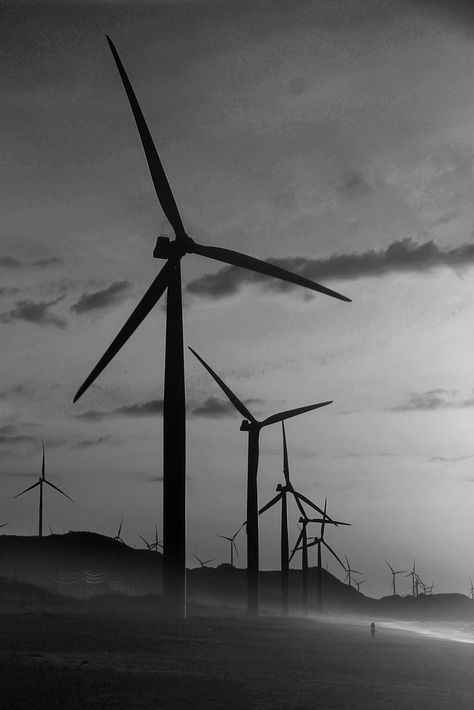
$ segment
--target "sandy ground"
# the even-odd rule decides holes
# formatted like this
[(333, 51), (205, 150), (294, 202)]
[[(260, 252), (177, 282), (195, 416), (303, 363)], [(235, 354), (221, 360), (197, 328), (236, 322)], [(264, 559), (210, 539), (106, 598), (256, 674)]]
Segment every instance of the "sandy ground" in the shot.
[(474, 645), (429, 639), (381, 628), (372, 641), (367, 623), (359, 625), (265, 618), (252, 622), (242, 617), (193, 616), (185, 622), (173, 622), (151, 614), (63, 612), (0, 613), (0, 709), (5, 710), (45, 708), (67, 710), (154, 709), (213, 708), (238, 710), (359, 708), (365, 710), (401, 710), (473, 709), (474, 705)]

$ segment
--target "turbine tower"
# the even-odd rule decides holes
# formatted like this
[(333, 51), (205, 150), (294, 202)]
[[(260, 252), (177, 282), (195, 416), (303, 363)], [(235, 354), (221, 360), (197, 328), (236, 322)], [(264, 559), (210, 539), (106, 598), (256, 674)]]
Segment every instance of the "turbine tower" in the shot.
[(469, 593), (472, 600), (474, 600), (474, 585), (472, 580), (469, 576), (470, 585), (470, 589)]
[(397, 595), (396, 594), (396, 575), (408, 572), (406, 570), (396, 571), (394, 570), (387, 560), (385, 560), (385, 561), (389, 568), (391, 572), (392, 576), (392, 582), (393, 596)]
[(44, 442), (42, 442), (42, 462), (41, 475), (37, 482), (13, 497), (13, 498), (17, 498), (38, 486), (39, 486), (39, 537), (43, 537), (43, 486), (47, 485), (54, 489), (70, 500), (72, 502), (71, 498), (59, 488), (46, 479), (45, 474), (45, 451)]
[(241, 425), (240, 430), (248, 432), (247, 502), (247, 515), (246, 519), (247, 543), (248, 615), (258, 617), (259, 609), (259, 583), (258, 579), (259, 567), (259, 548), (257, 476), (259, 459), (259, 438), (261, 429), (267, 426), (327, 405), (333, 402), (328, 401), (278, 413), (269, 417), (262, 421), (258, 421), (249, 411), (238, 397), (219, 377), (205, 361), (193, 349), (189, 348), (220, 387), (237, 410), (245, 418)]
[(186, 232), (169, 183), (140, 106), (120, 58), (111, 40), (107, 37), (109, 45), (129, 101), (145, 154), (155, 191), (163, 211), (175, 234), (175, 240), (171, 241), (165, 237), (158, 237), (153, 256), (167, 261), (146, 293), (107, 350), (77, 392), (74, 402), (82, 395), (127, 341), (167, 290), (165, 365), (163, 415), (163, 531), (164, 535), (163, 586), (165, 606), (171, 615), (182, 618), (186, 617), (186, 546), (185, 493), (186, 435), (184, 356), (181, 277), (181, 261), (184, 256), (192, 253), (290, 282), (344, 301), (351, 301), (336, 292), (267, 262), (225, 248), (205, 246), (194, 241)]
[(415, 564), (415, 559), (414, 557), (413, 567), (411, 571), (407, 574), (406, 573), (405, 577), (411, 577), (412, 579), (412, 596), (415, 597), (418, 595), (418, 576), (416, 570)]
[(287, 503), (287, 493), (293, 495), (301, 515), (306, 517), (306, 513), (302, 505), (302, 501), (323, 515), (323, 511), (309, 499), (295, 490), (290, 480), (288, 454), (286, 435), (284, 422), (282, 420), (283, 454), (283, 471), (285, 484), (279, 484), (276, 489), (277, 495), (259, 510), (259, 515), (270, 509), (274, 505), (281, 501), (281, 591), (282, 615), (287, 616), (289, 613), (289, 547), (288, 526)]

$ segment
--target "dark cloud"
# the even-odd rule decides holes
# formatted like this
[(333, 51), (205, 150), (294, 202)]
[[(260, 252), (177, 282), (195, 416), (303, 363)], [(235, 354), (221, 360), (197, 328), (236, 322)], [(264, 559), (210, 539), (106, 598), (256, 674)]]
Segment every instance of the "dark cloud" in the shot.
[[(292, 257), (266, 260), (269, 262), (317, 282), (325, 282), (334, 279), (354, 279), (366, 277), (379, 277), (396, 272), (425, 272), (437, 267), (446, 266), (459, 269), (464, 268), (474, 263), (474, 244), (468, 243), (449, 249), (441, 249), (432, 240), (422, 243), (413, 242), (410, 238), (391, 243), (386, 249), (368, 251), (357, 254), (348, 254), (334, 255), (325, 259), (309, 259), (301, 257)], [(259, 284), (270, 290), (283, 291), (299, 288), (279, 279), (267, 277), (248, 270), (228, 265), (212, 275), (205, 275), (190, 282), (186, 288), (189, 293), (205, 297), (219, 298), (232, 295), (248, 284)]]
[(41, 268), (62, 263), (62, 259), (61, 259), (57, 257), (52, 257), (48, 258), (44, 258), (36, 260), (32, 262), (31, 263), (32, 266), (39, 267)]
[(4, 312), (0, 314), (0, 322), (5, 323), (14, 323), (19, 320), (35, 323), (39, 325), (52, 325), (59, 328), (66, 328), (66, 321), (62, 318), (50, 312), (51, 307), (58, 303), (63, 297), (61, 297), (52, 301), (34, 302), (30, 300), (23, 300), (17, 301), (15, 307), (9, 311)]
[(19, 268), (23, 265), (22, 264), (18, 259), (8, 256), (3, 256), (5, 257), (0, 257), (0, 267), (3, 267), (9, 269), (14, 269)]
[(109, 411), (92, 410), (76, 416), (77, 419), (94, 422), (101, 421), (108, 418), (119, 417), (140, 417), (161, 415), (163, 411), (163, 400), (152, 400), (144, 403), (124, 406)]
[(474, 459), (474, 455), (468, 455), (464, 456), (450, 457), (435, 456), (430, 459), (430, 463), (438, 462), (445, 463), (454, 463)]
[(31, 385), (27, 383), (18, 383), (18, 384), (7, 387), (0, 391), (0, 399), (15, 399), (19, 398), (23, 399), (31, 399), (33, 396), (33, 389)]
[(36, 444), (36, 438), (30, 435), (19, 433), (18, 428), (14, 425), (8, 424), (0, 427), (0, 447), (9, 447), (21, 444)]
[(345, 173), (336, 185), (336, 191), (346, 199), (353, 199), (367, 195), (372, 191), (372, 188), (361, 172), (356, 171), (350, 171)]
[(109, 435), (105, 435), (95, 439), (83, 440), (71, 445), (70, 448), (73, 449), (84, 449), (106, 444), (108, 445), (120, 443), (116, 439)]
[(114, 282), (107, 288), (97, 291), (83, 294), (76, 303), (71, 306), (71, 311), (78, 313), (82, 313), (107, 307), (111, 305), (115, 305), (123, 301), (127, 293), (130, 289), (131, 285), (127, 280)]
[(430, 411), (442, 409), (461, 409), (474, 407), (474, 397), (466, 398), (456, 398), (456, 392), (442, 389), (436, 389), (421, 393), (412, 393), (406, 403), (389, 408), (387, 411), (397, 412), (420, 411)]
[[(203, 403), (193, 407), (189, 410), (191, 415), (200, 417), (219, 418), (225, 416), (235, 416), (237, 412), (234, 406), (227, 399), (220, 399), (213, 397), (208, 397)], [(248, 399), (243, 401), (247, 408), (251, 409), (251, 405), (261, 404), (262, 400), (258, 399)]]

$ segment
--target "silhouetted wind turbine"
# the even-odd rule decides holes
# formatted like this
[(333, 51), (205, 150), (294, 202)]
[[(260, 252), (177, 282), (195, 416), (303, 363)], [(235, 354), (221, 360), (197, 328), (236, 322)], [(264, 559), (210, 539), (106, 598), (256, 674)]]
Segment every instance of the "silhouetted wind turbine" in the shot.
[(347, 579), (348, 581), (349, 586), (352, 586), (352, 576), (350, 576), (354, 573), (358, 574), (362, 574), (362, 573), (356, 570), (351, 568), (350, 564), (346, 554), (345, 557), (347, 566), (346, 569), (347, 573), (345, 578), (344, 583)]
[(201, 567), (202, 568), (207, 566), (210, 562), (214, 561), (214, 558), (210, 559), (206, 561), (202, 561), (196, 554), (192, 553), (195, 558), (199, 563)]
[(123, 544), (126, 544), (122, 538), (121, 536), (121, 532), (123, 523), (123, 517), (120, 522), (120, 523), (117, 534), (116, 535), (113, 539), (115, 541), (119, 542)]
[(245, 417), (240, 429), (248, 432), (248, 458), (247, 481), (247, 515), (246, 519), (247, 541), (248, 597), (248, 614), (252, 616), (258, 616), (259, 606), (259, 586), (258, 582), (259, 562), (258, 507), (257, 475), (259, 459), (259, 439), (261, 428), (325, 406), (333, 402), (328, 401), (278, 413), (258, 422), (243, 403), (201, 357), (193, 349), (189, 348), (224, 392), (237, 411)]
[(163, 422), (163, 526), (165, 546), (163, 564), (163, 587), (165, 604), (170, 614), (180, 617), (186, 616), (186, 588), (185, 491), (185, 457), (186, 451), (185, 428), (185, 394), (181, 278), (181, 259), (189, 252), (228, 264), (280, 279), (344, 301), (351, 301), (338, 293), (270, 263), (228, 249), (200, 245), (187, 235), (170, 186), (141, 109), (119, 56), (111, 40), (107, 37), (108, 42), (126, 92), (139, 133), (158, 200), (175, 234), (174, 242), (165, 237), (158, 237), (153, 254), (155, 258), (166, 259), (166, 263), (117, 336), (77, 392), (74, 402), (80, 397), (123, 346), (167, 290), (167, 301)]
[(230, 542), (230, 564), (233, 568), (233, 554), (234, 548), (238, 559), (239, 556), (238, 551), (235, 541), (235, 539), (242, 528), (245, 524), (244, 522), (232, 537), (221, 535), (216, 535), (219, 537), (226, 540)]
[(396, 594), (396, 575), (408, 572), (406, 570), (396, 571), (394, 570), (387, 560), (385, 560), (391, 572), (392, 576), (392, 580), (393, 596), (397, 595)]
[(418, 591), (417, 580), (417, 575), (415, 565), (415, 559), (414, 557), (413, 567), (411, 571), (409, 573), (404, 576), (407, 577), (411, 577), (412, 579), (412, 595), (413, 597), (417, 596)]
[(325, 529), (326, 523), (334, 524), (337, 525), (350, 526), (351, 524), (340, 521), (334, 521), (327, 516), (327, 498), (326, 498), (323, 512), (324, 516), (322, 520), (315, 520), (311, 519), (307, 522), (317, 522), (321, 523), (320, 537), (315, 537), (313, 542), (307, 544), (308, 548), (314, 545), (317, 545), (318, 588), (318, 600), (319, 608), (322, 608), (322, 546), (323, 544), (336, 559), (346, 572), (347, 571), (344, 565), (338, 556), (334, 551), (327, 543), (324, 538)]
[(281, 591), (282, 615), (288, 615), (289, 611), (289, 549), (288, 526), (287, 503), (287, 493), (292, 494), (302, 516), (306, 516), (306, 513), (302, 505), (302, 501), (323, 515), (323, 511), (309, 499), (295, 490), (290, 480), (287, 443), (284, 423), (282, 420), (283, 454), (283, 472), (285, 480), (285, 485), (279, 484), (276, 489), (277, 495), (259, 510), (259, 515), (270, 509), (274, 505), (281, 501)]
[(469, 576), (470, 586), (470, 593), (471, 599), (473, 599), (474, 601), (474, 585), (471, 578)]
[(357, 591), (360, 592), (360, 585), (367, 581), (368, 580), (364, 579), (359, 581), (355, 580), (354, 581), (354, 582), (357, 588)]
[(143, 536), (139, 534), (140, 539), (144, 542), (146, 546), (148, 551), (158, 551), (159, 547), (163, 548), (163, 546), (159, 540), (158, 539), (157, 527), (155, 524), (155, 540), (153, 543), (149, 543)]
[(36, 483), (32, 485), (20, 493), (14, 496), (13, 498), (17, 498), (35, 487), (39, 486), (39, 537), (43, 537), (43, 485), (47, 485), (54, 489), (73, 502), (71, 498), (59, 488), (46, 479), (45, 474), (45, 452), (44, 441), (42, 444), (42, 462), (41, 475)]

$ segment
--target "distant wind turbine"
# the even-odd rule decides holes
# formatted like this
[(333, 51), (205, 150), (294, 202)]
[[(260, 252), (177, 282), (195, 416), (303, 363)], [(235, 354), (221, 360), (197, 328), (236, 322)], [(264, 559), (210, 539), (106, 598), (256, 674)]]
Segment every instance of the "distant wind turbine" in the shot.
[(122, 528), (123, 522), (123, 517), (120, 522), (119, 528), (117, 533), (113, 539), (114, 541), (119, 542), (125, 545), (126, 544), (122, 538), (121, 535)]
[(288, 525), (287, 502), (287, 494), (292, 494), (302, 516), (306, 516), (306, 513), (302, 505), (302, 501), (318, 512), (324, 515), (323, 511), (314, 503), (308, 498), (295, 490), (290, 480), (290, 476), (286, 435), (284, 422), (282, 420), (283, 454), (283, 472), (285, 481), (285, 485), (279, 484), (276, 489), (277, 495), (259, 510), (259, 515), (265, 512), (281, 500), (281, 592), (282, 614), (286, 616), (289, 614), (289, 548)]
[(408, 571), (404, 570), (395, 571), (386, 559), (385, 561), (389, 568), (391, 572), (392, 576), (392, 582), (393, 596), (397, 595), (396, 594), (396, 575), (405, 573)]
[(412, 579), (412, 596), (415, 597), (418, 595), (418, 584), (417, 580), (418, 576), (416, 571), (415, 562), (415, 557), (414, 559), (413, 566), (412, 570), (405, 575), (405, 577), (411, 577)]
[(148, 551), (159, 551), (160, 546), (163, 550), (163, 546), (162, 543), (158, 540), (158, 536), (157, 527), (155, 523), (155, 540), (153, 543), (149, 543), (143, 536), (139, 534), (140, 539), (144, 542), (146, 546)]
[(345, 556), (346, 562), (346, 568), (347, 574), (344, 580), (344, 583), (347, 579), (348, 581), (349, 586), (352, 586), (352, 574), (362, 574), (362, 573), (356, 570), (351, 568), (350, 564), (346, 554)]
[(244, 522), (235, 533), (232, 537), (221, 535), (217, 536), (230, 542), (230, 564), (233, 568), (234, 565), (233, 554), (234, 550), (238, 559), (239, 556), (238, 551), (235, 541), (235, 539), (242, 528), (245, 524)]
[(210, 562), (214, 561), (214, 558), (204, 561), (201, 560), (196, 554), (192, 553), (195, 558), (199, 563), (201, 568), (206, 567)]
[(474, 585), (472, 580), (469, 576), (470, 586), (470, 596), (474, 601)]
[(45, 451), (44, 442), (42, 442), (42, 460), (41, 475), (37, 482), (13, 497), (13, 498), (17, 498), (38, 486), (39, 486), (39, 537), (43, 537), (43, 486), (47, 485), (54, 489), (73, 502), (69, 495), (68, 495), (48, 480), (45, 478)]
[(366, 579), (363, 579), (359, 581), (358, 580), (354, 580), (354, 582), (357, 588), (357, 591), (360, 592), (360, 585), (367, 581)]
[(240, 429), (248, 432), (247, 500), (247, 515), (246, 519), (247, 539), (248, 610), (249, 616), (258, 616), (259, 608), (259, 548), (257, 476), (259, 459), (259, 439), (261, 428), (325, 406), (333, 402), (328, 401), (278, 413), (271, 416), (262, 421), (257, 420), (237, 396), (199, 355), (193, 349), (189, 348), (209, 373), (226, 395), (237, 411), (245, 417)]
[(184, 355), (182, 309), (181, 260), (187, 254), (195, 254), (283, 280), (344, 301), (351, 301), (338, 293), (275, 265), (228, 249), (201, 245), (194, 241), (186, 232), (169, 183), (140, 106), (120, 58), (111, 40), (107, 37), (108, 42), (128, 98), (138, 130), (157, 196), (164, 213), (175, 233), (174, 242), (163, 236), (158, 238), (153, 256), (167, 261), (142, 299), (112, 343), (77, 392), (74, 402), (81, 396), (124, 345), (167, 290), (167, 301), (163, 421), (163, 527), (164, 535), (163, 586), (165, 605), (172, 615), (184, 618), (186, 614), (186, 592), (185, 485), (186, 481), (185, 466), (186, 457)]
[(317, 546), (318, 588), (318, 600), (319, 608), (322, 609), (322, 546), (324, 545), (327, 549), (339, 563), (343, 567), (344, 571), (347, 571), (343, 563), (334, 551), (324, 539), (325, 527), (327, 523), (346, 526), (350, 526), (351, 524), (340, 521), (334, 521), (327, 516), (327, 498), (325, 498), (324, 512), (324, 516), (322, 520), (309, 520), (309, 522), (317, 522), (321, 523), (321, 527), (320, 536), (315, 538), (312, 542), (308, 543), (308, 547), (315, 545)]

